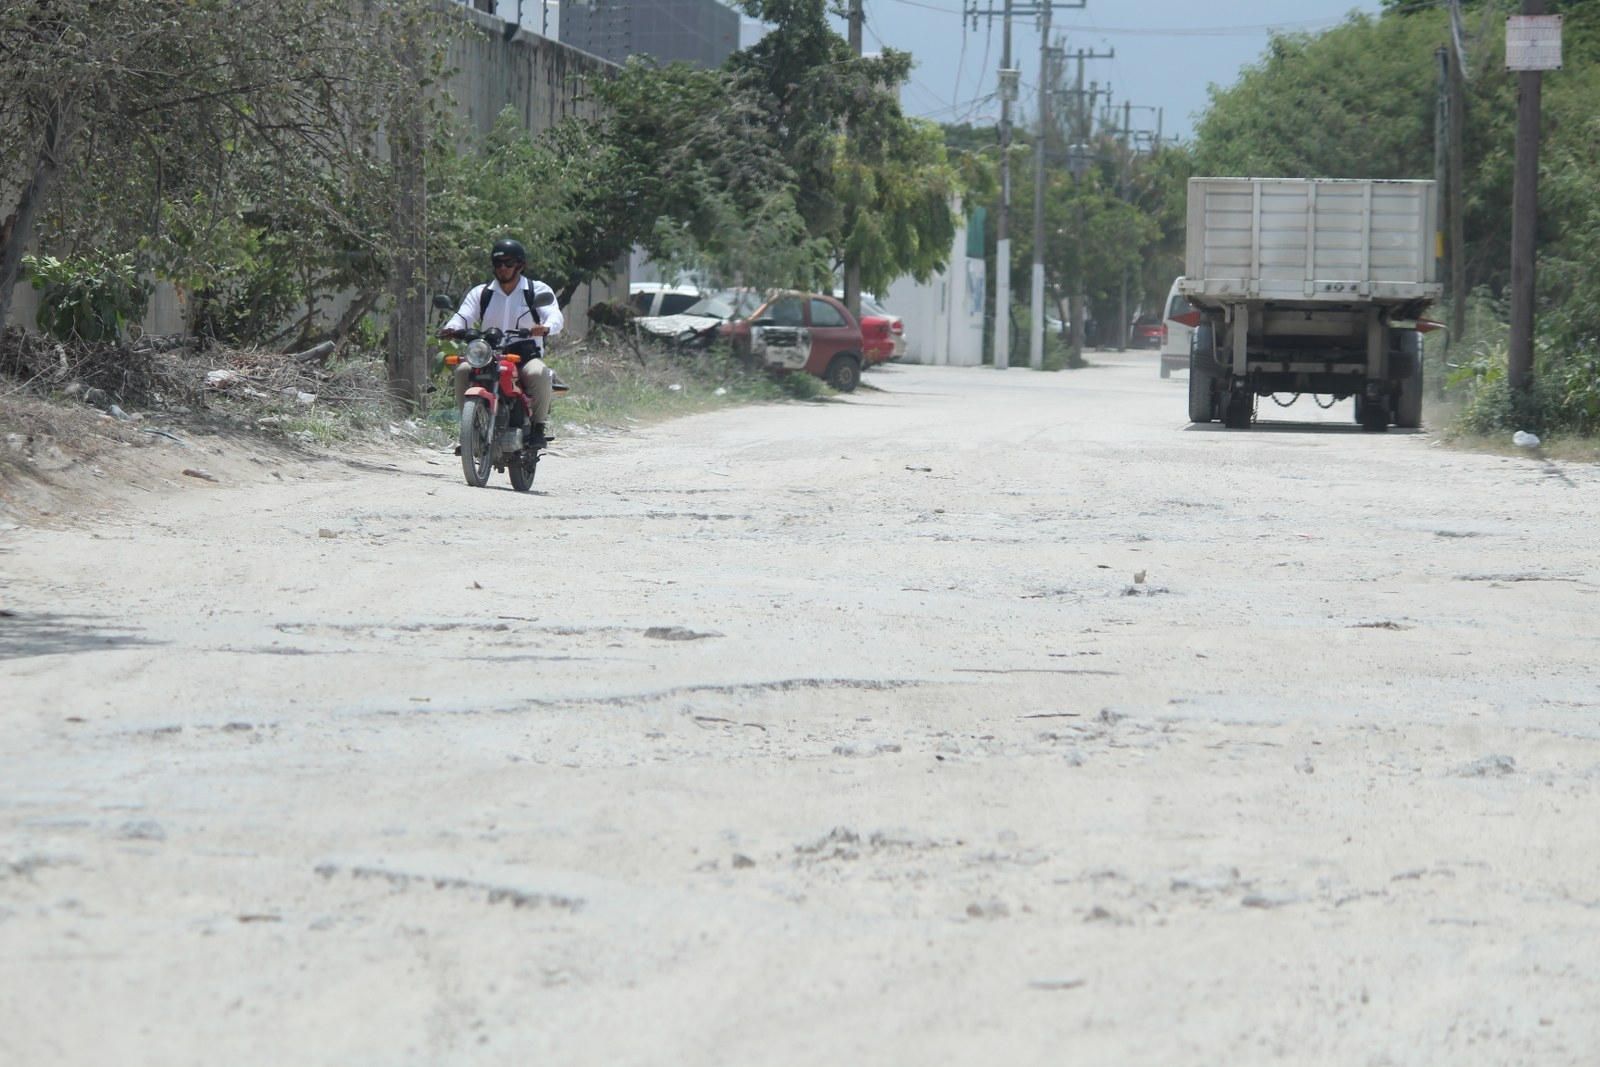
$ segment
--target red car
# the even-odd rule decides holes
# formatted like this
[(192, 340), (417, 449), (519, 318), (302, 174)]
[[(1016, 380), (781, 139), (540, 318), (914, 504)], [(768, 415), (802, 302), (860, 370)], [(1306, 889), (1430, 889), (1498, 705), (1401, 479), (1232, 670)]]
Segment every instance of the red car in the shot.
[(902, 319), (889, 313), (881, 304), (863, 295), (860, 299), (862, 329), (866, 362), (869, 366), (902, 358), (907, 348)]
[(819, 376), (840, 393), (853, 391), (860, 382), (864, 348), (862, 329), (842, 302), (831, 296), (790, 292), (773, 295), (747, 319), (725, 323), (721, 330), (739, 356), (777, 373), (803, 371)]
[(1145, 316), (1138, 319), (1131, 328), (1128, 344), (1130, 348), (1138, 348), (1161, 349), (1166, 339), (1167, 329), (1165, 323), (1159, 318), (1152, 316)]

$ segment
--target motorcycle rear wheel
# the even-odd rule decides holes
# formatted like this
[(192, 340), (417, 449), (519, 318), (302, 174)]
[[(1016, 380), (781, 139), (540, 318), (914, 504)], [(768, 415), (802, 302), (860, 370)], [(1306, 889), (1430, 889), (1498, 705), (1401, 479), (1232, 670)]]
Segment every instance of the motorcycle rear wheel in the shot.
[(533, 485), (539, 458), (536, 448), (528, 448), (516, 459), (508, 465), (508, 469), (512, 486), (518, 492), (529, 492)]
[(462, 408), (459, 433), (460, 455), (465, 481), (471, 486), (482, 487), (487, 484), (492, 466), (492, 427), (488, 406), (473, 396), (465, 401)]

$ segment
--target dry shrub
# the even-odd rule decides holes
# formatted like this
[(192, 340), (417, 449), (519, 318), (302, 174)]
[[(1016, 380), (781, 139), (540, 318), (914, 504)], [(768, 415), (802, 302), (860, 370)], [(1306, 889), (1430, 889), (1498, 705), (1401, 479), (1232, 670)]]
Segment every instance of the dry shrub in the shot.
[[(56, 342), (12, 327), (0, 337), (0, 381), (39, 397), (91, 397), (101, 408), (112, 402), (127, 410), (152, 409), (185, 415), (216, 408), (244, 413), (260, 407), (263, 414), (303, 394), (314, 395), (318, 405), (340, 407), (373, 405), (387, 400), (382, 363), (353, 362), (327, 367), (279, 352), (216, 346), (202, 349), (194, 338), (150, 338), (131, 343)], [(93, 397), (91, 390), (102, 390), (106, 398)]]

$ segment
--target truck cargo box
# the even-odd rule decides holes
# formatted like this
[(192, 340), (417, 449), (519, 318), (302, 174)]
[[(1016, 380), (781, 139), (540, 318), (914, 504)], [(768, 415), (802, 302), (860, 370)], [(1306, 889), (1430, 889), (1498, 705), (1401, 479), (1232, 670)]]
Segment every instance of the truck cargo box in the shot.
[(1436, 247), (1437, 192), (1433, 181), (1356, 179), (1218, 178), (1198, 177), (1188, 180), (1186, 269), (1181, 291), (1200, 306), (1258, 300), (1280, 302), (1397, 304), (1438, 298)]

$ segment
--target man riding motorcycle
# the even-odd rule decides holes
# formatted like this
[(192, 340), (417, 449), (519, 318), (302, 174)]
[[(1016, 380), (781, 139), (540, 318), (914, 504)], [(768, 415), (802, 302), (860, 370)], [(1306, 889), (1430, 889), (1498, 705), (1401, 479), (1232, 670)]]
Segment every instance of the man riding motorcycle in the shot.
[[(553, 393), (553, 376), (542, 359), (546, 336), (561, 333), (565, 318), (555, 302), (537, 310), (531, 305), (534, 294), (553, 291), (547, 284), (522, 277), (526, 266), (526, 250), (518, 240), (503, 239), (495, 243), (490, 255), (495, 280), (469, 289), (456, 312), (439, 332), (440, 337), (449, 340), (468, 328), (512, 330), (526, 330), (529, 336), (539, 339), (539, 355), (524, 359), (518, 369), (519, 383), (532, 405), (530, 439), (540, 445), (550, 440), (547, 428)], [(453, 378), (457, 411), (463, 406), (471, 369), (464, 361), (454, 369)]]

